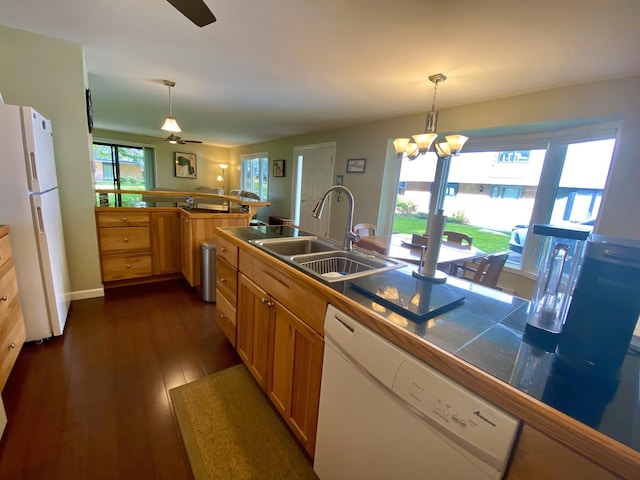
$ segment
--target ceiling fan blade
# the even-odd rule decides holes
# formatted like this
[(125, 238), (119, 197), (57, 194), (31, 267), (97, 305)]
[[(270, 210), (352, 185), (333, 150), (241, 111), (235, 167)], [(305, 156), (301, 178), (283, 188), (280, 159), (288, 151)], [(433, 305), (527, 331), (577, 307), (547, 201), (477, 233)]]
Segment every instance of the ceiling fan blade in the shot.
[(200, 28), (216, 21), (215, 17), (207, 6), (203, 0), (166, 0), (179, 11)]
[(179, 143), (182, 144), (189, 143), (200, 144), (204, 143), (202, 141), (194, 140), (180, 140)]

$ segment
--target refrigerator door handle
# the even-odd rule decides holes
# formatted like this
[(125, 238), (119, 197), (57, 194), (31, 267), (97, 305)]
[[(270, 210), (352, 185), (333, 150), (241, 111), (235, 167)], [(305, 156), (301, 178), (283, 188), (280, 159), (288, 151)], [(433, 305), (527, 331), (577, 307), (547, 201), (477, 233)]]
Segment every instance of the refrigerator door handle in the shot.
[(29, 152), (29, 156), (31, 165), (30, 172), (31, 177), (31, 181), (38, 181), (38, 177), (37, 168), (35, 157), (35, 152)]
[(43, 234), (47, 233), (45, 232), (44, 223), (42, 215), (42, 208), (41, 206), (37, 206), (36, 208), (39, 234)]

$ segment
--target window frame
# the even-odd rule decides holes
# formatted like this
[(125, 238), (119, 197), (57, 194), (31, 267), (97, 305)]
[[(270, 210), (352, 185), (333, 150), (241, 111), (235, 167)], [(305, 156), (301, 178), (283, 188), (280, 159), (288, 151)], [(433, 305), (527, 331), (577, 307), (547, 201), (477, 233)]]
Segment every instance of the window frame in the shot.
[[(504, 135), (492, 137), (487, 136), (477, 138), (473, 138), (473, 132), (469, 133), (470, 138), (462, 153), (493, 151), (524, 150), (546, 149), (546, 151), (527, 234), (527, 238), (522, 255), (522, 259), (519, 268), (512, 265), (505, 266), (506, 270), (521, 271), (537, 274), (539, 257), (542, 238), (533, 234), (532, 229), (534, 223), (549, 223), (564, 164), (564, 160), (569, 144), (609, 139), (615, 139), (616, 145), (613, 151), (609, 172), (612, 170), (622, 125), (622, 121), (610, 121), (553, 131), (518, 135)], [(609, 183), (609, 176), (607, 176), (599, 211), (606, 200)], [(594, 231), (597, 231), (600, 215), (597, 215)]]
[[(270, 182), (269, 179), (269, 152), (258, 152), (260, 153), (244, 154), (240, 155), (240, 189), (243, 191), (247, 191), (252, 192), (259, 196), (262, 201), (268, 199)], [(245, 167), (247, 162), (254, 162), (258, 161), (258, 177), (266, 179), (266, 186), (263, 187), (262, 182), (258, 182), (257, 192), (252, 181), (251, 185), (247, 185), (245, 175)]]
[[(537, 265), (541, 241), (540, 237), (532, 234), (532, 224), (537, 223), (549, 223), (564, 163), (564, 156), (569, 144), (609, 139), (615, 140), (609, 170), (602, 193), (598, 214), (594, 228), (594, 232), (598, 231), (600, 216), (608, 197), (610, 173), (615, 167), (616, 155), (623, 123), (621, 119), (597, 119), (593, 118), (561, 122), (549, 122), (543, 125), (520, 125), (509, 128), (510, 132), (500, 129), (485, 129), (473, 131), (460, 132), (470, 137), (462, 153), (497, 151), (545, 150), (545, 155), (529, 224), (527, 238), (520, 265), (506, 265), (505, 269), (535, 278), (537, 274)], [(391, 139), (388, 144), (387, 160), (396, 164), (397, 171), (395, 195), (388, 197), (395, 203), (399, 186), (400, 172), (403, 162), (397, 162)], [(391, 214), (389, 226), (394, 220)], [(441, 133), (443, 137), (449, 133)], [(446, 177), (443, 182), (449, 182)]]
[[(143, 153), (144, 164), (143, 171), (145, 185), (145, 189), (152, 190), (155, 186), (157, 181), (156, 176), (156, 156), (155, 147), (150, 145), (124, 141), (107, 139), (94, 137), (91, 143), (92, 160), (95, 164), (94, 149), (95, 145), (110, 147), (113, 153), (115, 150), (115, 155), (112, 154), (112, 165), (114, 169), (114, 177), (113, 181), (114, 189), (121, 189), (120, 176), (120, 168), (118, 150), (120, 148), (128, 148), (141, 149)], [(122, 198), (121, 194), (114, 194), (116, 206), (122, 206)], [(95, 165), (94, 166), (94, 187), (95, 185)]]

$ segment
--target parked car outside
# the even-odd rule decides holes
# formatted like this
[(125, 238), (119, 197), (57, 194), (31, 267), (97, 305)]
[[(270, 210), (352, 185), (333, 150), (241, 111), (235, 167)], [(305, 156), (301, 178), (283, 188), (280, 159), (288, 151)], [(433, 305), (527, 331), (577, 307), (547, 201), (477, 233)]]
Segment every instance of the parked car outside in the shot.
[[(528, 225), (516, 225), (512, 230), (510, 239), (509, 244), (509, 250), (513, 251), (517, 253), (522, 253), (525, 245), (528, 229)], [(580, 222), (575, 223), (578, 225), (583, 225), (590, 226), (592, 231), (595, 224), (595, 219), (591, 219)]]

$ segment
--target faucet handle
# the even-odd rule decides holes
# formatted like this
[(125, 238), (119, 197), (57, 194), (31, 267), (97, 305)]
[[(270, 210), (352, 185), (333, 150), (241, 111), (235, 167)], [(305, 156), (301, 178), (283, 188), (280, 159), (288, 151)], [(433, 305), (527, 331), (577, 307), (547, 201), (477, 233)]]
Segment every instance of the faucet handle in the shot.
[(349, 231), (347, 234), (347, 238), (354, 242), (359, 242), (361, 238), (359, 234)]

